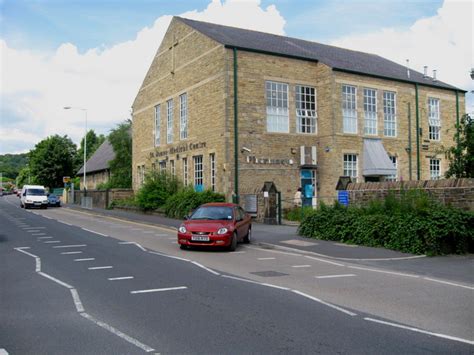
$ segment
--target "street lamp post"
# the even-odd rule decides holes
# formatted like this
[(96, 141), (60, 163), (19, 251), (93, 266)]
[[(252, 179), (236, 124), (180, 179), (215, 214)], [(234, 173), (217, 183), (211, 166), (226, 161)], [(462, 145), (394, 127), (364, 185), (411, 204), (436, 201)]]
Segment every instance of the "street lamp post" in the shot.
[(84, 108), (67, 106), (63, 108), (66, 110), (73, 109), (84, 111), (85, 115), (85, 131), (84, 142), (83, 169), (83, 177), (84, 191), (86, 191), (86, 168), (87, 158), (86, 160), (87, 152), (87, 109)]

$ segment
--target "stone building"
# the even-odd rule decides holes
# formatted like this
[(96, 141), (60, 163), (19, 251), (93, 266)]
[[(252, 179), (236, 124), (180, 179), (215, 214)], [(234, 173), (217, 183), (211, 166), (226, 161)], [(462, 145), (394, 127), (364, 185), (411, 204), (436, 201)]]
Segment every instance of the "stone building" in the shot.
[(436, 179), (443, 175), (448, 165), (442, 150), (454, 144), (455, 124), (464, 106), (464, 91), (376, 55), (281, 36), (174, 17), (151, 65), (133, 104), (133, 188), (139, 188), (148, 169), (165, 169), (196, 189), (211, 189), (225, 194), (230, 201), (235, 196), (242, 198), (259, 190), (267, 180), (275, 183), (286, 205), (291, 204), (297, 187), (302, 187), (305, 204), (317, 204), (319, 200), (332, 201), (337, 196), (335, 188), (340, 176), (350, 176), (353, 181), (413, 180)]
[[(99, 185), (107, 183), (110, 178), (110, 173), (109, 162), (115, 158), (115, 153), (108, 139), (106, 139), (86, 162), (86, 189), (91, 190), (96, 189)], [(75, 176), (80, 177), (80, 189), (84, 190), (83, 172), (84, 174), (84, 166), (82, 166)]]

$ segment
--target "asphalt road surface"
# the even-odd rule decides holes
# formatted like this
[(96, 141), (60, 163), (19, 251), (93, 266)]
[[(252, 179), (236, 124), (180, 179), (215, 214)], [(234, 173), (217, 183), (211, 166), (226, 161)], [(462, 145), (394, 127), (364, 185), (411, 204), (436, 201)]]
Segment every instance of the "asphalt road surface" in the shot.
[(388, 354), (449, 353), (470, 354), (474, 352), (473, 319), (473, 285), (445, 280), (428, 280), (419, 275), (377, 270), (368, 267), (311, 256), (241, 245), (234, 253), (201, 250), (183, 251), (177, 247), (175, 231), (81, 213), (67, 209), (25, 210), (18, 208), (18, 201), (10, 196), (0, 198), (0, 354), (71, 354), (200, 353), (213, 354), (266, 353), (313, 353)]

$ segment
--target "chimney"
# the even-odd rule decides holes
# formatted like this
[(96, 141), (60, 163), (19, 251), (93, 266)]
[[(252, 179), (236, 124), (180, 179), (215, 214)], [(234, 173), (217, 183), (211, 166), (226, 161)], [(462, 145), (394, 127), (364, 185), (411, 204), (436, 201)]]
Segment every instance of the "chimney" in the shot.
[(425, 65), (424, 68), (424, 72), (423, 76), (424, 78), (428, 78), (428, 66)]
[(433, 70), (433, 81), (437, 81), (436, 74), (437, 70)]
[(410, 72), (409, 63), (409, 59), (406, 59), (407, 76), (409, 79), (410, 77)]

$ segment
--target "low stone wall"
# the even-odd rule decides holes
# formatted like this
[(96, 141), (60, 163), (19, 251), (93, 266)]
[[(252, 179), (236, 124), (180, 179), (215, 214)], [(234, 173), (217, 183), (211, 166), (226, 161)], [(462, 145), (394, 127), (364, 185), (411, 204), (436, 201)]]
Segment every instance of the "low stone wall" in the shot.
[(398, 197), (402, 191), (418, 189), (427, 192), (433, 198), (444, 204), (467, 210), (474, 210), (474, 179), (446, 179), (444, 180), (410, 181), (386, 182), (349, 183), (347, 190), (349, 193), (349, 204), (362, 205), (372, 200), (385, 198), (390, 193), (394, 193)]
[(87, 190), (86, 195), (84, 195), (84, 191), (82, 190), (75, 191), (74, 202), (76, 204), (81, 204), (82, 197), (85, 196), (89, 197), (91, 200), (92, 206), (89, 207), (98, 208), (107, 208), (114, 200), (121, 199), (129, 198), (134, 196), (134, 193), (132, 189), (110, 189), (106, 190)]

